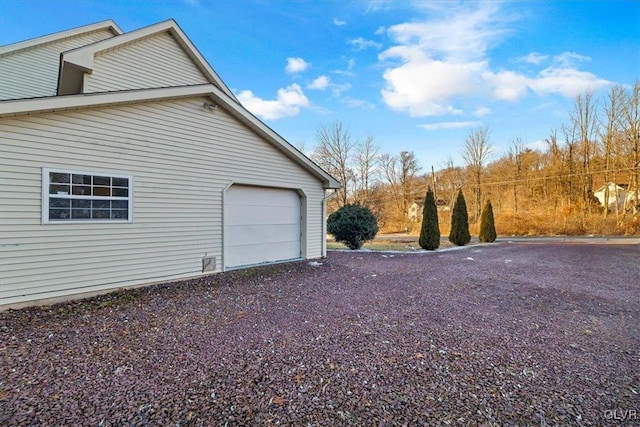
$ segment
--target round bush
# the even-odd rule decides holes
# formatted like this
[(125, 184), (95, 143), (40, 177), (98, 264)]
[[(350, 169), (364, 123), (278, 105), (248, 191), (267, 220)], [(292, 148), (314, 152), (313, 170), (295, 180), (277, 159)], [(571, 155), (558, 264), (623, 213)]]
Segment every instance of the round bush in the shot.
[(378, 232), (377, 220), (369, 208), (356, 204), (347, 204), (336, 211), (329, 216), (327, 222), (327, 231), (334, 236), (335, 240), (344, 244), (352, 250), (360, 249), (365, 241), (372, 240)]

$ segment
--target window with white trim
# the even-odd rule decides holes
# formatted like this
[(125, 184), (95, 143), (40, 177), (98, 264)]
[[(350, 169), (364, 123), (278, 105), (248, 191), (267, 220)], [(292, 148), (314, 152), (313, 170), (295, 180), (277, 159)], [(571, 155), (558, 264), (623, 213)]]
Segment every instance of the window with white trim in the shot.
[(43, 222), (47, 223), (56, 222), (89, 222), (98, 221), (121, 222), (130, 222), (132, 218), (132, 176), (116, 175), (108, 173), (95, 173), (53, 169), (44, 168), (43, 173)]

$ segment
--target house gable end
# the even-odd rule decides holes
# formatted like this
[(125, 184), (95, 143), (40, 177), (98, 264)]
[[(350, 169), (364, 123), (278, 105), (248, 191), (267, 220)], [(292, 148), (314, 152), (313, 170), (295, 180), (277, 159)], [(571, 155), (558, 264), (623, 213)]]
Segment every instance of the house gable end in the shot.
[(2, 71), (2, 79), (0, 79), (0, 100), (53, 96), (57, 93), (58, 76), (61, 53), (66, 51), (114, 37), (123, 32), (111, 21), (106, 21), (90, 25), (0, 47), (0, 67)]
[[(61, 74), (58, 94), (63, 95), (70, 94), (191, 85), (210, 83), (216, 86), (237, 103), (235, 96), (202, 56), (174, 20), (169, 20), (124, 34), (117, 37), (67, 52), (62, 55)], [(78, 70), (89, 74), (79, 82), (77, 73)]]
[(93, 68), (91, 73), (86, 75), (84, 89), (85, 93), (164, 87), (185, 86), (210, 83), (207, 78), (183, 49), (168, 30), (113, 49), (97, 53), (93, 59)]

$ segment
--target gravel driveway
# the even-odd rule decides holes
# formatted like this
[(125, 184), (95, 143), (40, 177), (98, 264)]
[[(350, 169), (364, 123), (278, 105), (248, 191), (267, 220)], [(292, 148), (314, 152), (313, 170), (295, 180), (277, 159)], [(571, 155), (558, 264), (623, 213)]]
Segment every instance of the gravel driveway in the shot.
[(502, 243), (434, 253), (331, 252), (319, 267), (302, 262), (215, 275), (209, 278), (127, 291), (68, 304), (0, 313), (0, 425), (97, 426), (146, 425), (392, 425), (640, 425), (640, 245)]

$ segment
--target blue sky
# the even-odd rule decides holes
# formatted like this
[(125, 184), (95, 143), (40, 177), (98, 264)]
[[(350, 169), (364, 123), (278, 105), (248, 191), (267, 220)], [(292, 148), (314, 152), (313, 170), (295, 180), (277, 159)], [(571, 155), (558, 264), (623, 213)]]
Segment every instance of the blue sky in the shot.
[(442, 167), (449, 156), (459, 165), (466, 135), (476, 127), (488, 125), (495, 159), (506, 151), (512, 139), (519, 137), (534, 148), (566, 120), (575, 96), (590, 88), (600, 96), (613, 84), (632, 85), (640, 76), (640, 1), (593, 0), (569, 1), (406, 1), (364, 0), (353, 1), (215, 0), (136, 1), (130, 0), (75, 1), (59, 0), (0, 0), (0, 44), (6, 44), (111, 18), (126, 32), (173, 17), (245, 106), (293, 144), (303, 144), (307, 150), (314, 148), (317, 127), (340, 120), (349, 128), (353, 140), (361, 140), (370, 135), (383, 152), (414, 151), (424, 170)]

